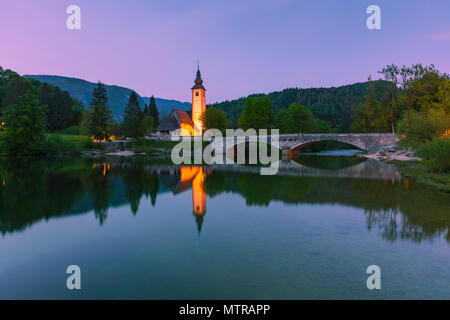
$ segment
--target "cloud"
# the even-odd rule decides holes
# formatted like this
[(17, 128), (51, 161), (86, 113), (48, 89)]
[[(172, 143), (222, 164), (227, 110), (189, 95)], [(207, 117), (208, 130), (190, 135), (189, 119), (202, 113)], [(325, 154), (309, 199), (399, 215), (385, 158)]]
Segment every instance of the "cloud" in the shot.
[(432, 40), (439, 41), (450, 41), (450, 32), (445, 32), (441, 33), (438, 33), (429, 35), (428, 38)]

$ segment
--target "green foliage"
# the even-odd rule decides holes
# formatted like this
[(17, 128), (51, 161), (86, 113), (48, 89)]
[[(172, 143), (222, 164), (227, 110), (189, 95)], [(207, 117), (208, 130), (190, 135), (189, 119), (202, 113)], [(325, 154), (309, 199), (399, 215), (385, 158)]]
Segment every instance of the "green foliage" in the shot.
[(140, 108), (136, 93), (132, 92), (130, 96), (126, 107), (124, 113), (123, 127), (126, 137), (136, 138), (135, 139), (143, 136), (142, 124), (143, 116), (144, 116), (142, 111)]
[(443, 135), (448, 128), (450, 128), (450, 115), (445, 113), (442, 109), (430, 109), (429, 110), (419, 111), (412, 111), (401, 120), (398, 125), (398, 130), (402, 137), (401, 142), (405, 145), (410, 146), (414, 148), (421, 144), (432, 140)]
[(434, 65), (426, 66), (415, 64), (410, 67), (404, 66), (388, 65), (380, 71), (388, 85), (378, 90), (374, 86), (374, 82), (369, 79), (367, 90), (364, 101), (354, 109), (352, 128), (354, 132), (385, 132), (389, 130), (395, 132), (394, 128), (398, 126), (399, 133), (403, 136), (403, 143), (414, 146), (440, 136), (448, 126), (448, 116), (450, 112), (450, 91), (449, 76), (438, 71)]
[[(447, 74), (442, 74), (436, 69), (434, 65), (424, 66), (418, 64), (411, 67), (411, 72), (412, 76), (408, 83), (407, 90), (406, 90), (408, 94), (410, 107), (413, 110), (419, 111), (431, 108), (435, 108), (439, 109), (443, 107), (445, 108), (445, 95), (446, 95), (448, 103), (448, 91), (445, 93), (448, 88), (448, 80), (449, 78)], [(447, 104), (447, 113), (449, 108)]]
[(323, 121), (319, 119), (316, 119), (316, 132), (321, 133), (331, 133), (332, 131), (331, 127), (326, 123)]
[(442, 79), (439, 84), (438, 87), (437, 98), (437, 102), (434, 103), (433, 106), (438, 109), (442, 109), (446, 114), (450, 114), (450, 79)]
[(379, 73), (383, 75), (385, 80), (389, 85), (384, 88), (383, 93), (383, 103), (387, 110), (388, 108), (388, 121), (391, 132), (395, 134), (395, 124), (399, 119), (401, 115), (399, 111), (398, 102), (398, 79), (400, 72), (399, 68), (393, 64), (385, 67)]
[(263, 96), (259, 97), (248, 97), (245, 101), (243, 108), (242, 114), (238, 121), (239, 127), (245, 130), (250, 128), (259, 129), (270, 128), (273, 118), (272, 104), (267, 96)]
[(142, 120), (141, 126), (141, 130), (144, 135), (145, 136), (151, 134), (154, 130), (154, 121), (152, 117), (147, 115), (148, 116), (144, 116), (144, 117)]
[(150, 98), (149, 103), (149, 107), (148, 108), (149, 110), (147, 114), (153, 118), (154, 125), (156, 129), (160, 123), (160, 119), (158, 110), (156, 104), (154, 96), (153, 95)]
[(72, 126), (65, 129), (59, 131), (59, 133), (63, 134), (76, 135), (80, 135), (82, 130), (80, 127), (81, 126)]
[(290, 116), (290, 122), (292, 126), (293, 132), (302, 132), (306, 133), (315, 132), (317, 128), (316, 126), (317, 124), (313, 115), (311, 111), (304, 106), (297, 103), (294, 103), (289, 106), (287, 110)]
[(45, 108), (39, 105), (39, 100), (29, 91), (20, 97), (18, 103), (7, 106), (4, 112), (2, 119), (5, 124), (6, 130), (4, 134), (2, 152), (11, 155), (28, 155), (39, 154), (43, 152), (44, 137), (45, 129)]
[(53, 87), (44, 82), (39, 89), (39, 99), (40, 103), (47, 106), (47, 127), (50, 132), (58, 131), (80, 123), (82, 116), (84, 112), (84, 108), (79, 100), (71, 98), (67, 91), (62, 91), (57, 87)]
[[(29, 75), (25, 77), (36, 79), (42, 82), (46, 82), (59, 88), (64, 91), (68, 91), (71, 96), (80, 100), (86, 110), (89, 108), (92, 97), (92, 91), (97, 85), (96, 83), (92, 83), (81, 79), (59, 76), (47, 75)], [(132, 91), (127, 88), (114, 85), (104, 85), (108, 96), (108, 106), (112, 111), (115, 120), (123, 121), (123, 112), (124, 106)], [(160, 99), (155, 97), (154, 99), (158, 109), (159, 113), (163, 112), (167, 114), (174, 108), (182, 110), (187, 110), (191, 107), (190, 103), (173, 100)], [(138, 100), (142, 109), (146, 103), (149, 104), (149, 98), (138, 96)], [(159, 119), (164, 118), (160, 114)]]
[(80, 101), (70, 97), (68, 93), (46, 83), (42, 83), (35, 79), (29, 79), (23, 78), (10, 70), (5, 71), (1, 68), (0, 73), (0, 111), (11, 105), (18, 104), (20, 97), (29, 91), (35, 93), (38, 99), (39, 105), (46, 106), (47, 122), (46, 124), (49, 131), (54, 131), (61, 130), (71, 126), (80, 124), (84, 111), (84, 106)]
[[(317, 118), (330, 125), (333, 131), (338, 132), (349, 132), (352, 122), (352, 110), (357, 104), (361, 103), (366, 92), (367, 83), (358, 83), (339, 87), (325, 88), (311, 88), (307, 89), (295, 88), (291, 88), (276, 92), (273, 92), (266, 95), (260, 94), (252, 95), (248, 97), (256, 97), (267, 96), (270, 100), (273, 107), (273, 111), (277, 113), (282, 109), (286, 109), (293, 103), (298, 103), (307, 107), (313, 114)], [(246, 97), (236, 100), (226, 101), (210, 105), (224, 111), (233, 128), (238, 126), (238, 119), (242, 112)], [(379, 90), (387, 85), (385, 81), (374, 81), (375, 87)]]
[(29, 92), (34, 93), (33, 88), (29, 80), (18, 77), (14, 77), (9, 81), (5, 81), (4, 92), (3, 97), (1, 103), (2, 111), (9, 106), (14, 105), (18, 105), (20, 101), (20, 97), (22, 97), (25, 93)]
[(67, 153), (79, 153), (83, 151), (90, 150), (95, 146), (88, 136), (82, 135), (65, 134), (61, 134), (51, 133), (53, 134), (48, 134), (46, 139), (45, 150), (47, 154), (57, 154), (62, 152)]
[(119, 122), (113, 122), (111, 126), (111, 135), (113, 135), (117, 137), (123, 137), (125, 134), (123, 128), (123, 124)]
[(110, 135), (112, 120), (112, 113), (107, 104), (108, 100), (106, 90), (104, 86), (101, 82), (98, 82), (97, 88), (94, 88), (93, 93), (91, 104), (91, 108), (87, 112), (85, 121), (85, 125), (88, 129), (89, 135), (93, 136), (97, 141), (101, 140), (108, 139)]
[(423, 164), (427, 169), (433, 172), (442, 172), (446, 173), (450, 172), (450, 138), (439, 138), (429, 142), (425, 143), (418, 147), (416, 151), (416, 155), (424, 159)]
[(389, 109), (384, 106), (380, 100), (381, 92), (378, 92), (374, 83), (369, 76), (368, 83), (367, 92), (364, 97), (364, 101), (355, 107), (353, 113), (352, 132), (365, 133), (388, 132), (391, 130), (390, 125), (390, 120)]
[(293, 132), (290, 123), (290, 119), (289, 112), (285, 109), (280, 109), (276, 114), (274, 120), (274, 126), (275, 128), (279, 129), (281, 134)]
[(227, 120), (224, 112), (221, 110), (214, 107), (208, 107), (205, 112), (202, 116), (203, 125), (204, 125), (206, 129), (217, 129), (224, 133), (227, 126)]
[(314, 117), (313, 113), (304, 106), (297, 103), (292, 103), (288, 109), (283, 109), (279, 110), (275, 117), (274, 122), (274, 126), (280, 130), (280, 133), (297, 133), (330, 132), (331, 128), (324, 122)]

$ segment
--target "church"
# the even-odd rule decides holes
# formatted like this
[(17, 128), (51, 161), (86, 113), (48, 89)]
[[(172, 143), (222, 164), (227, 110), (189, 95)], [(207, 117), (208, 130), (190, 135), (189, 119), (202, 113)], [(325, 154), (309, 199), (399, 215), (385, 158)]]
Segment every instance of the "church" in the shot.
[(204, 127), (202, 119), (202, 115), (206, 110), (206, 89), (204, 88), (199, 67), (198, 66), (194, 86), (191, 88), (192, 92), (192, 106), (191, 117), (189, 117), (188, 113), (185, 111), (177, 109), (172, 109), (170, 115), (161, 120), (160, 124), (157, 129), (157, 135), (161, 137), (166, 136), (171, 136), (177, 133), (173, 132), (178, 129), (182, 129), (181, 136), (201, 136), (205, 128)]

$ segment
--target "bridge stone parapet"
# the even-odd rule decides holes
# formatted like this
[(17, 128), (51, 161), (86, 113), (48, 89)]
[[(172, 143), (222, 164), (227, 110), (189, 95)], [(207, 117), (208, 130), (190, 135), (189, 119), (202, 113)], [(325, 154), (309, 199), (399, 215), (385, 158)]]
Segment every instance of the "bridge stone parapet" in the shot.
[[(375, 153), (385, 149), (394, 147), (398, 141), (397, 135), (384, 133), (374, 134), (355, 134), (351, 133), (331, 134), (300, 134), (281, 134), (279, 137), (279, 148), (283, 150), (283, 154), (287, 154), (292, 155), (302, 148), (310, 144), (321, 141), (337, 141), (349, 144), (357, 147), (370, 153)], [(224, 137), (223, 140), (224, 151), (241, 143), (243, 143), (243, 139), (239, 139), (236, 137)], [(255, 141), (259, 138), (256, 137), (251, 137), (245, 136), (245, 142)], [(266, 141), (270, 141), (270, 139), (265, 139)]]
[[(397, 135), (386, 133), (377, 133), (373, 134), (365, 133), (343, 133), (315, 134), (299, 133), (297, 134), (283, 134), (279, 135), (279, 144), (277, 147), (281, 149), (283, 156), (295, 157), (300, 149), (315, 142), (324, 141), (337, 141), (349, 144), (366, 151), (369, 153), (376, 153), (394, 147), (398, 141)], [(221, 148), (216, 148), (216, 151), (223, 148), (223, 153), (226, 154), (240, 144), (259, 141), (266, 141), (270, 144), (270, 136), (248, 136), (238, 137), (234, 136), (228, 137), (215, 137), (213, 138), (204, 136), (202, 141), (210, 141), (214, 144), (220, 142)], [(195, 140), (195, 138), (189, 137), (184, 137), (183, 140)], [(201, 140), (203, 137), (195, 137)]]
[(377, 134), (352, 134), (292, 134), (280, 135), (280, 145), (282, 150), (293, 153), (312, 143), (320, 141), (337, 141), (349, 144), (357, 147), (370, 153), (375, 153), (385, 149), (392, 148), (399, 141), (395, 134), (387, 134), (383, 133)]

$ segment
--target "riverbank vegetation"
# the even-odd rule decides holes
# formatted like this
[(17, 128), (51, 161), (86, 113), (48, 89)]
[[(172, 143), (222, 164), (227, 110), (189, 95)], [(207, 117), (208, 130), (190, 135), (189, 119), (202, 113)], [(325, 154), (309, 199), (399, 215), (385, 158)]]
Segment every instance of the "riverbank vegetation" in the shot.
[(402, 161), (394, 160), (389, 162), (394, 164), (402, 175), (403, 177), (408, 178), (413, 178), (418, 182), (434, 189), (445, 192), (450, 193), (450, 174), (441, 172), (433, 172), (429, 170), (425, 167), (418, 161)]
[[(206, 129), (216, 128), (222, 131), (237, 124), (244, 129), (278, 128), (281, 133), (320, 133), (349, 131), (373, 133), (378, 132), (394, 132), (401, 138), (400, 146), (411, 149), (424, 160), (419, 164), (432, 173), (446, 173), (449, 169), (448, 145), (450, 121), (449, 75), (440, 73), (433, 65), (425, 66), (418, 64), (410, 67), (390, 65), (381, 70), (382, 79), (347, 87), (324, 89), (287, 89), (280, 94), (254, 95), (242, 100), (240, 112), (228, 118), (231, 109), (237, 112), (238, 108), (223, 109), (229, 102), (208, 107), (203, 117)], [(125, 107), (123, 121), (113, 120), (105, 87), (101, 82), (94, 88), (89, 110), (85, 110), (82, 103), (58, 88), (34, 79), (25, 79), (13, 71), (0, 69), (0, 141), (2, 155), (22, 155), (74, 153), (103, 148), (99, 143), (115, 138), (120, 139), (133, 138), (126, 146), (137, 152), (150, 152), (152, 148), (166, 148), (156, 146), (157, 142), (148, 142), (144, 137), (153, 134), (159, 123), (159, 114), (153, 98), (142, 111), (136, 94), (132, 92)], [(333, 141), (309, 147), (316, 152), (326, 148), (342, 147)], [(349, 125), (347, 111), (341, 110), (344, 102), (351, 106)], [(335, 113), (340, 109), (345, 115), (343, 119)], [(335, 108), (329, 107), (335, 102)], [(322, 113), (328, 108), (328, 113)], [(354, 97), (361, 96), (361, 100)]]
[(35, 79), (24, 78), (11, 70), (5, 70), (0, 67), (0, 156), (17, 156), (50, 155), (64, 153), (80, 153), (93, 150), (104, 149), (102, 142), (110, 140), (113, 136), (120, 138), (129, 137), (135, 139), (139, 139), (153, 132), (159, 122), (159, 114), (153, 96), (142, 111), (134, 92), (130, 95), (129, 100), (125, 108), (125, 114), (123, 122), (114, 121), (111, 110), (108, 106), (108, 96), (104, 85), (100, 81), (93, 91), (89, 110), (85, 110), (83, 104), (78, 100), (71, 97), (68, 93), (46, 83), (42, 83)]
[(415, 177), (420, 181), (441, 190), (450, 191), (449, 175), (450, 171), (450, 80), (449, 75), (441, 73), (432, 65), (424, 66), (418, 64), (410, 67), (390, 65), (380, 71), (384, 76), (386, 82), (390, 84), (384, 91), (378, 92), (369, 79), (368, 91), (363, 102), (355, 110), (353, 129), (362, 132), (385, 132), (389, 129), (400, 137), (399, 147), (409, 149), (422, 160), (400, 165), (396, 162), (405, 175)]
[[(5, 158), (0, 160), (0, 235), (24, 230), (36, 222), (64, 215), (74, 215), (90, 212), (100, 224), (107, 223), (108, 213), (111, 208), (128, 205), (133, 213), (138, 212), (138, 208), (146, 202), (154, 206), (164, 197), (164, 192), (171, 190), (176, 194), (178, 189), (187, 186), (181, 183), (181, 174), (179, 167), (156, 163), (152, 157), (111, 158), (107, 159), (68, 157), (52, 157), (45, 159), (30, 161), (24, 158), (14, 159)], [(271, 176), (215, 170), (206, 174), (203, 189), (210, 198), (226, 193), (240, 195), (247, 205), (262, 207), (274, 202), (296, 205), (305, 204), (336, 204), (363, 209), (369, 229), (379, 230), (388, 240), (409, 239), (415, 242), (432, 239), (447, 233), (449, 225), (448, 214), (450, 198), (445, 194), (435, 192), (411, 181), (388, 181), (381, 179), (349, 179), (324, 176), (313, 177)], [(330, 163), (316, 163), (325, 161), (316, 157), (307, 163), (313, 167), (326, 168), (337, 163), (330, 159)], [(362, 159), (341, 159), (347, 166)]]

